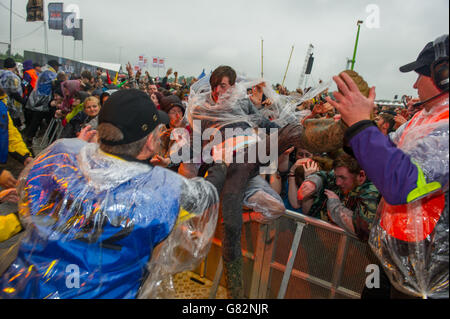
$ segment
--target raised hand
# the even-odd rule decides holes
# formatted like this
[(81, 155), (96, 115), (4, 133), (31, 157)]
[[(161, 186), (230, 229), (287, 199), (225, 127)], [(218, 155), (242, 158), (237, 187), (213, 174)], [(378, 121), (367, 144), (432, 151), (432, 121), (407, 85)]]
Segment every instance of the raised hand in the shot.
[(306, 163), (302, 164), (302, 165), (304, 169), (304, 173), (305, 177), (306, 177), (314, 173), (319, 171), (319, 167), (317, 163), (315, 161), (309, 160)]
[(300, 158), (302, 159), (299, 159), (294, 163), (290, 169), (290, 174), (295, 174), (295, 170), (299, 167), (304, 165), (305, 163), (309, 161), (309, 160), (305, 158)]
[(337, 84), (339, 92), (333, 92), (336, 101), (333, 101), (330, 97), (326, 97), (327, 102), (337, 109), (341, 115), (342, 120), (349, 126), (351, 126), (360, 121), (365, 120), (370, 120), (372, 112), (375, 106), (374, 101), (376, 96), (375, 91), (375, 87), (372, 87), (369, 92), (369, 96), (365, 97), (360, 91), (355, 83), (349, 75), (343, 72), (338, 76), (333, 77), (333, 79)]
[(89, 124), (80, 131), (78, 138), (86, 142), (91, 143), (96, 143), (97, 141), (97, 132), (96, 130), (92, 130), (92, 127)]
[(128, 62), (126, 66), (126, 70), (127, 70), (129, 76), (132, 77), (134, 72), (133, 73), (133, 69), (130, 62)]
[(278, 170), (281, 172), (285, 172), (288, 170), (289, 162), (289, 157), (291, 153), (295, 150), (295, 147), (291, 147), (280, 155), (278, 159)]
[(249, 97), (252, 102), (255, 106), (260, 106), (262, 105), (263, 89), (266, 86), (264, 82), (263, 82), (256, 85), (252, 88), (252, 93)]

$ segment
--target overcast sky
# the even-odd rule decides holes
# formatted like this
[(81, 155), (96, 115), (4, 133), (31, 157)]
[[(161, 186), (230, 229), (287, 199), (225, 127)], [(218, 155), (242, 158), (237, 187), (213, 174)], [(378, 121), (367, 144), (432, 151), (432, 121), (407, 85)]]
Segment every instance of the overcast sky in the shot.
[[(291, 91), (296, 88), (303, 68), (308, 45), (313, 43), (315, 61), (309, 83), (315, 85), (320, 79), (327, 81), (334, 75), (345, 69), (348, 58), (352, 58), (357, 30), (357, 20), (365, 20), (361, 28), (355, 68), (370, 84), (377, 87), (377, 99), (391, 99), (396, 95), (417, 95), (412, 86), (416, 77), (414, 73), (403, 74), (398, 71), (399, 67), (414, 60), (426, 43), (445, 33), (449, 33), (449, 0), (368, 0), (227, 0), (179, 0), (165, 1), (143, 0), (71, 0), (61, 2), (78, 5), (84, 22), (84, 59), (92, 61), (131, 63), (136, 64), (140, 54), (166, 57), (166, 67), (172, 67), (181, 75), (198, 76), (204, 68), (208, 72), (220, 65), (230, 65), (239, 72), (253, 78), (261, 77), (261, 39), (264, 39), (264, 77), (273, 84), (282, 82), (293, 45), (294, 49), (285, 84)], [(44, 28), (26, 36), (40, 26), (43, 22), (25, 22), (27, 0), (13, 0), (13, 52), (23, 53), (24, 49), (44, 52)], [(0, 0), (0, 42), (9, 42), (9, 0)], [(60, 56), (62, 52), (62, 38), (60, 31), (48, 30), (49, 53)], [(65, 57), (73, 59), (74, 47), (72, 37), (65, 37)], [(81, 59), (81, 42), (76, 42), (75, 59)], [(156, 76), (158, 71), (150, 67), (149, 72)], [(5, 52), (6, 46), (1, 44), (0, 49)], [(45, 12), (49, 2), (45, 0)]]

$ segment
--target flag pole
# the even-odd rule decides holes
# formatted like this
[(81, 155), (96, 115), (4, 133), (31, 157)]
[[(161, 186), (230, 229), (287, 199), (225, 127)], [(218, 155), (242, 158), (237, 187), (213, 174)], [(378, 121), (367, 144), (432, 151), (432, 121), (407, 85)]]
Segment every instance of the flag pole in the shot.
[[(43, 15), (44, 33), (44, 50), (45, 54), (48, 54), (48, 42), (47, 25), (47, 20), (45, 12), (46, 12), (45, 7), (45, 1), (43, 1)], [(48, 16), (48, 13), (47, 14)]]
[(263, 53), (263, 43), (264, 41), (262, 37), (261, 40), (261, 78), (264, 78), (263, 59), (264, 58)]
[(44, 40), (45, 54), (48, 54), (48, 41), (47, 24), (45, 20), (44, 23)]
[(283, 88), (284, 86), (284, 84), (287, 74), (291, 59), (294, 48), (294, 46), (292, 46), (292, 48), (288, 62), (288, 63), (285, 73), (282, 83)]
[(354, 70), (354, 66), (356, 61), (356, 56), (358, 44), (360, 32), (361, 24), (363, 24), (363, 21), (359, 20), (358, 19), (357, 26), (358, 26), (356, 39), (355, 44), (353, 56), (351, 67), (351, 70)]
[(8, 56), (12, 56), (12, 0), (10, 0), (10, 41), (8, 51)]

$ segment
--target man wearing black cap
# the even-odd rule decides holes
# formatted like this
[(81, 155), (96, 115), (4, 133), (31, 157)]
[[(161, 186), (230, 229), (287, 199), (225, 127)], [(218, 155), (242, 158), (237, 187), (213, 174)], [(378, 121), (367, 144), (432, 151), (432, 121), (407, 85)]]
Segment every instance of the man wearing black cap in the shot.
[[(148, 160), (165, 149), (164, 134), (168, 116), (157, 110), (147, 94), (138, 90), (131, 89), (119, 91), (111, 95), (102, 108), (99, 115), (98, 137), (99, 144), (87, 143), (78, 139), (62, 139), (52, 145), (33, 164), (20, 187), (23, 204), (22, 217), (25, 225), (30, 225), (29, 230), (21, 244), (17, 258), (0, 279), (0, 297), (5, 298), (78, 298), (86, 299), (99, 298), (136, 298), (139, 292), (144, 298), (160, 293), (161, 281), (178, 271), (188, 269), (199, 262), (207, 253), (216, 226), (220, 191), (226, 176), (227, 166), (222, 163), (213, 165), (206, 179), (199, 178), (188, 180), (177, 174), (164, 168), (151, 166)], [(162, 242), (156, 254), (153, 249)]]
[(58, 61), (54, 60), (50, 60), (47, 62), (48, 66), (49, 66), (57, 73), (59, 69), (60, 66), (62, 66)]
[(344, 122), (350, 127), (346, 133), (344, 142), (374, 184), (383, 196), (379, 209), (379, 214), (372, 227), (369, 243), (383, 266), (393, 286), (403, 294), (423, 298), (449, 298), (448, 280), (449, 268), (448, 234), (449, 230), (448, 207), (449, 163), (449, 78), (448, 70), (449, 55), (449, 35), (444, 35), (427, 44), (415, 61), (400, 68), (401, 72), (415, 71), (419, 76), (413, 87), (418, 90), (420, 101), (415, 107), (423, 106), (423, 110), (416, 113), (412, 119), (389, 137), (384, 136), (370, 119), (370, 114), (374, 106), (375, 88), (371, 89), (369, 98), (362, 96), (357, 89), (354, 82), (345, 74), (333, 77), (339, 89), (334, 95), (337, 101), (327, 99), (340, 113)]

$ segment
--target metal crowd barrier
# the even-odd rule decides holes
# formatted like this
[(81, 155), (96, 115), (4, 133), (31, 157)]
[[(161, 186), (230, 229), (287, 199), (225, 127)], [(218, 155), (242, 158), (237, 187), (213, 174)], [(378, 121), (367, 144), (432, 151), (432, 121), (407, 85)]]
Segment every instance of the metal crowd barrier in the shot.
[[(292, 299), (359, 298), (364, 287), (367, 274), (365, 270), (368, 265), (376, 263), (376, 258), (370, 250), (368, 244), (360, 241), (340, 228), (324, 221), (291, 211), (286, 211), (286, 214), (270, 224), (261, 224), (254, 222), (244, 224), (242, 240), (244, 263), (244, 284), (245, 296), (251, 299), (281, 299), (285, 298)], [(225, 285), (223, 275), (223, 264), (221, 256), (221, 231), (218, 229), (205, 264), (201, 268), (201, 276), (207, 277), (213, 281), (209, 297), (215, 298), (219, 284)]]
[(64, 128), (62, 124), (62, 123), (61, 119), (52, 118), (52, 119), (39, 145), (40, 150), (44, 149), (52, 143), (59, 138)]

